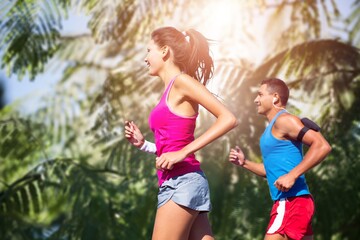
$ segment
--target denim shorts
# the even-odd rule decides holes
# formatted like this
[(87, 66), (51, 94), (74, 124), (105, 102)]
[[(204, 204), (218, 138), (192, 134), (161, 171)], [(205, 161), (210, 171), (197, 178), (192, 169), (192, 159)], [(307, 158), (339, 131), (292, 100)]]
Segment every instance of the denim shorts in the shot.
[(176, 204), (198, 211), (205, 212), (209, 212), (211, 209), (210, 195), (208, 181), (205, 175), (202, 171), (189, 173), (166, 180), (159, 188), (158, 199), (158, 203), (157, 207), (160, 207), (170, 200), (174, 201)]

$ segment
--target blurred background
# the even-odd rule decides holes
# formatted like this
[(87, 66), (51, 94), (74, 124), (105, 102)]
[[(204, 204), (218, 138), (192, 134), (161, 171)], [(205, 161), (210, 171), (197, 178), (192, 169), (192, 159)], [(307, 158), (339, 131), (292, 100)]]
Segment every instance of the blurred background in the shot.
[[(264, 117), (257, 115), (254, 101), (259, 83), (266, 77), (282, 78), (290, 87), (289, 112), (310, 118), (322, 126), (322, 132), (334, 149), (324, 162), (305, 174), (317, 207), (314, 222), (315, 240), (354, 240), (360, 238), (360, 143), (360, 0), (222, 0), (143, 0), (77, 0), (0, 0), (0, 53), (1, 60), (0, 85), (0, 239), (150, 239), (156, 210), (157, 181), (154, 165), (154, 156), (143, 153), (131, 146), (123, 136), (123, 124), (125, 120), (134, 120), (149, 140), (153, 140), (147, 121), (149, 112), (161, 96), (163, 85), (159, 79), (148, 76), (144, 60), (151, 31), (156, 28), (171, 25), (183, 31), (193, 27), (211, 40), (211, 48), (215, 63), (215, 76), (206, 87), (237, 115), (239, 127), (196, 153), (210, 182), (213, 209), (210, 218), (216, 240), (246, 240), (263, 239), (272, 203), (265, 180), (232, 165), (227, 160), (230, 147), (241, 145), (251, 160), (261, 161), (259, 139), (267, 123)], [(196, 135), (200, 134), (212, 124), (214, 118), (201, 108)]]

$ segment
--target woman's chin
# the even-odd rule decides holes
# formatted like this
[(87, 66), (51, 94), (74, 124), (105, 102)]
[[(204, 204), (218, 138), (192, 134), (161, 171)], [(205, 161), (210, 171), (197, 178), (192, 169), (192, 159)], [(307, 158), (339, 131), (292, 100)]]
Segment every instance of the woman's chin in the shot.
[(157, 74), (153, 72), (150, 70), (149, 69), (148, 74), (151, 76), (157, 76)]

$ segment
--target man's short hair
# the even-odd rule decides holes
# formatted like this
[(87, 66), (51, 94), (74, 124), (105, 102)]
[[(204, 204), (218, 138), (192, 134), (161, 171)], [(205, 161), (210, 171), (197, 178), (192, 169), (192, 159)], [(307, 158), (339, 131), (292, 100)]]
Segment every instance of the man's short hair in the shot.
[(267, 85), (267, 89), (271, 94), (276, 93), (280, 96), (281, 102), (284, 106), (286, 105), (289, 97), (289, 89), (285, 82), (277, 78), (267, 78), (262, 81), (261, 84), (262, 85), (266, 84)]

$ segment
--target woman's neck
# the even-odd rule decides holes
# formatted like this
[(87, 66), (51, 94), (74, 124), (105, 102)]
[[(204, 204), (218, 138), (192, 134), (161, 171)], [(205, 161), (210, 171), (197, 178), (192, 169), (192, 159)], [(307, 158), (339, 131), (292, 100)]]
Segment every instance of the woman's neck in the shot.
[(159, 74), (159, 76), (162, 80), (164, 83), (166, 87), (172, 79), (176, 76), (181, 74), (181, 70), (177, 67), (167, 67), (169, 68), (165, 68), (163, 72)]

